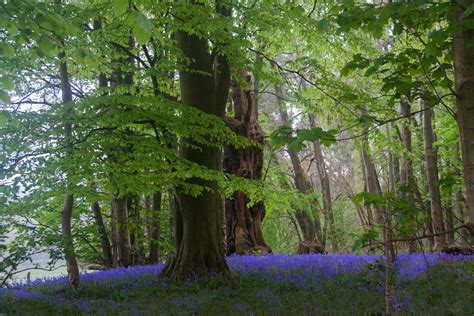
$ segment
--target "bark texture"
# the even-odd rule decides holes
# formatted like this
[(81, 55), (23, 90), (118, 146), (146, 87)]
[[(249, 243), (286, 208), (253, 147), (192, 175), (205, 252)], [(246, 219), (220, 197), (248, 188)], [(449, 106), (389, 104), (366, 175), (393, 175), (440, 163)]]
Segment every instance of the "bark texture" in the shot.
[[(63, 237), (63, 241), (65, 257), (68, 275), (68, 286), (74, 289), (77, 289), (79, 285), (79, 270), (76, 257), (72, 233), (71, 224), (73, 209), (74, 198), (72, 193), (66, 193), (61, 214), (61, 230)], [(73, 110), (72, 105), (72, 91), (69, 78), (68, 68), (65, 59), (65, 53), (61, 52), (58, 56), (60, 61), (59, 72), (61, 87), (63, 105), (66, 109), (67, 115), (71, 115)], [(67, 157), (70, 157), (72, 153), (72, 123), (70, 117), (67, 117), (64, 126), (65, 145)], [(69, 171), (66, 171), (66, 180), (67, 178), (66, 192), (71, 191), (70, 176)]]
[(435, 138), (432, 122), (433, 111), (430, 106), (425, 101), (424, 106), (424, 111), (423, 115), (424, 123), (423, 125), (425, 148), (426, 178), (427, 181), (428, 191), (430, 195), (430, 200), (432, 224), (433, 228), (435, 234), (440, 234), (435, 236), (435, 251), (439, 251), (446, 246), (446, 242), (445, 235), (441, 234), (444, 230), (443, 227), (441, 203), (441, 198), (439, 188), (437, 157), (436, 153), (433, 148), (433, 145)]
[[(376, 214), (376, 218), (379, 225), (381, 226), (384, 245), (384, 251), (386, 260), (385, 271), (385, 292), (386, 312), (387, 316), (392, 314), (395, 301), (395, 297), (394, 266), (396, 255), (392, 240), (391, 216), (383, 205), (375, 205)], [(362, 153), (367, 175), (367, 182), (368, 192), (377, 195), (382, 195), (382, 192), (374, 164), (370, 154), (368, 145), (366, 140), (364, 139), (362, 143)]]
[(110, 203), (110, 214), (111, 234), (112, 256), (113, 267), (117, 267), (118, 265), (118, 242), (117, 221), (117, 217), (115, 207), (114, 199), (112, 199)]
[(131, 247), (130, 258), (131, 265), (137, 265), (145, 263), (145, 254), (143, 242), (142, 237), (142, 230), (140, 226), (142, 222), (141, 217), (141, 211), (140, 198), (136, 195), (132, 195), (127, 197), (127, 209), (129, 213), (129, 217), (128, 219), (129, 223), (130, 243)]
[[(474, 30), (465, 28), (461, 26), (460, 32), (454, 34), (453, 45), (453, 53), (455, 72), (455, 85), (457, 112), (457, 121), (459, 126), (464, 170), (464, 175), (466, 190), (467, 204), (469, 212), (469, 221), (468, 225), (471, 236), (471, 243), (474, 239), (474, 46), (468, 44), (473, 42), (474, 36)], [(455, 8), (453, 12), (453, 20), (454, 24), (459, 24), (462, 14), (466, 9), (474, 4), (474, 0), (457, 0), (455, 3)]]
[(152, 201), (150, 218), (149, 223), (150, 227), (149, 232), (150, 230), (149, 243), (149, 260), (151, 264), (155, 264), (159, 262), (159, 252), (160, 230), (160, 217), (162, 196), (161, 192), (155, 192), (152, 197)]
[[(299, 209), (295, 211), (295, 216), (300, 227), (304, 240), (299, 244), (314, 245), (309, 248), (303, 245), (297, 249), (325, 249), (324, 241), (316, 201), (312, 201), (308, 209)], [(295, 150), (288, 148), (287, 152), (290, 157), (294, 173), (295, 186), (298, 191), (302, 193), (308, 193), (314, 190), (307, 173), (303, 168), (298, 154)], [(277, 96), (281, 96), (278, 99), (278, 105), (280, 117), (283, 124), (289, 126), (290, 124), (287, 111), (281, 97), (283, 96), (283, 90), (281, 86), (275, 85), (275, 91)]]
[[(403, 189), (399, 192), (402, 199), (406, 199), (409, 205), (410, 209), (414, 210), (414, 195), (413, 190), (414, 186), (413, 171), (413, 165), (411, 157), (412, 151), (412, 137), (410, 125), (410, 119), (411, 107), (408, 100), (402, 100), (400, 104), (401, 112), (403, 116), (407, 117), (406, 121), (401, 124), (401, 141), (405, 148), (402, 154), (402, 159), (400, 173), (400, 185)], [(407, 244), (408, 251), (412, 253), (416, 252), (416, 243), (410, 240)], [(406, 227), (406, 229), (412, 230), (416, 229), (413, 227)]]
[(131, 248), (130, 237), (128, 227), (128, 217), (127, 202), (127, 198), (116, 195), (113, 200), (113, 208), (115, 212), (116, 226), (117, 238), (118, 262), (117, 261), (118, 266), (127, 267), (131, 265)]
[[(325, 217), (329, 224), (329, 233), (331, 242), (332, 252), (338, 252), (339, 248), (335, 226), (335, 222), (333, 210), (332, 206), (331, 191), (331, 187), (321, 147), (319, 140), (313, 141), (314, 156), (317, 168), (319, 178), (321, 186), (323, 198), (323, 206), (325, 214)], [(310, 113), (309, 116), (310, 124), (311, 128), (315, 128), (315, 121), (314, 114)]]
[[(232, 96), (235, 114), (234, 118), (226, 117), (224, 122), (238, 135), (247, 138), (261, 145), (242, 148), (236, 148), (227, 144), (224, 149), (224, 161), (223, 166), (224, 172), (236, 175), (243, 178), (258, 180), (262, 180), (264, 135), (257, 120), (251, 76), (247, 72), (241, 71), (238, 76), (245, 82), (244, 90), (236, 79), (232, 84)], [(231, 199), (226, 199), (225, 204), (226, 232), (226, 250), (228, 255), (234, 254), (271, 253), (271, 249), (264, 239), (262, 227), (262, 221), (265, 215), (265, 205), (260, 201), (249, 207), (249, 198), (241, 191), (236, 191)]]
[[(206, 275), (210, 273), (216, 273), (226, 275), (230, 274), (223, 249), (223, 200), (217, 191), (217, 182), (194, 178), (189, 180), (190, 183), (209, 188), (197, 196), (188, 195), (183, 189), (178, 189), (175, 219), (175, 234), (176, 252), (167, 263), (161, 274), (179, 279), (183, 279), (197, 275)], [(200, 110), (206, 113), (223, 116), (228, 89), (220, 86), (227, 81), (214, 80), (224, 73), (218, 69), (223, 65), (216, 65), (217, 69), (213, 67), (207, 40), (178, 30), (175, 35), (178, 46), (186, 57), (190, 59), (189, 70), (180, 70), (180, 86), (182, 103)], [(186, 139), (185, 143), (200, 147), (183, 146), (179, 149), (182, 157), (201, 166), (214, 170), (219, 170), (222, 165), (221, 161), (222, 155), (220, 149), (195, 143), (192, 139)]]
[(97, 228), (97, 230), (101, 244), (101, 246), (103, 257), (103, 263), (106, 268), (111, 268), (114, 266), (113, 261), (112, 250), (109, 238), (103, 218), (100, 207), (99, 202), (95, 201), (97, 202), (92, 203), (91, 208)]

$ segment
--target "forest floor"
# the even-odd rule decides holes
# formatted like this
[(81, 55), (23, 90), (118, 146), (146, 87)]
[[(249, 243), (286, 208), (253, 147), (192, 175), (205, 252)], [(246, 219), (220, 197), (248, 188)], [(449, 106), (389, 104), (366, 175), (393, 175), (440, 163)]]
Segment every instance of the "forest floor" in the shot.
[[(169, 315), (192, 314), (217, 315), (290, 314), (319, 315), (323, 313), (335, 314), (363, 314), (384, 313), (384, 263), (378, 256), (336, 255), (293, 255), (231, 256), (228, 260), (234, 276), (230, 279), (224, 279), (218, 276), (178, 283), (157, 277), (164, 265), (138, 266), (126, 269), (121, 268), (82, 274), (80, 290), (76, 291), (64, 291), (65, 277), (38, 280), (8, 288), (0, 289), (0, 314), (60, 314)], [(461, 315), (472, 315), (474, 308), (474, 256), (453, 256), (441, 254), (398, 255), (396, 266), (396, 309), (400, 314)]]

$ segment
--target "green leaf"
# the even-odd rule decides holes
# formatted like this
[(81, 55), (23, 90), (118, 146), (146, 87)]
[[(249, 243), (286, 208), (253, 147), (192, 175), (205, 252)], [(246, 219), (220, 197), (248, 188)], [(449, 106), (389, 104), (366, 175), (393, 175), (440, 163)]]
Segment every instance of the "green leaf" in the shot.
[(472, 4), (462, 13), (461, 18), (462, 19), (468, 18), (473, 12), (474, 14), (474, 4)]
[(15, 128), (19, 128), (21, 125), (20, 121), (18, 119), (14, 118), (13, 118), (11, 122), (11, 126)]
[(134, 28), (133, 31), (134, 36), (136, 37), (139, 44), (141, 45), (147, 42), (151, 36), (152, 35), (153, 25), (148, 19), (146, 16), (141, 13), (138, 13), (136, 17), (136, 23)]
[(52, 40), (49, 36), (43, 35), (38, 41), (38, 46), (41, 51), (45, 54), (47, 54), (56, 47)]
[(0, 42), (0, 55), (8, 58), (11, 57), (13, 57), (15, 53), (15, 50), (13, 46), (8, 43), (4, 42)]
[(296, 138), (292, 138), (288, 143), (288, 148), (297, 152), (301, 151), (305, 146), (303, 142), (303, 141), (299, 140), (301, 139)]
[(11, 78), (4, 76), (2, 77), (0, 77), (0, 86), (7, 90), (12, 90), (14, 87), (14, 83), (12, 79), (11, 81)]
[[(0, 112), (0, 128), (2, 128), (6, 126), (8, 124), (9, 118), (6, 112)], [(1, 96), (1, 90), (0, 92), (0, 98)]]
[(113, 9), (114, 13), (116, 16), (120, 16), (124, 14), (127, 10), (129, 6), (129, 0), (114, 0), (113, 3)]
[(302, 16), (305, 12), (304, 8), (299, 5), (297, 6), (292, 8), (289, 12), (289, 17), (292, 18), (297, 18)]
[(136, 19), (136, 23), (144, 30), (150, 32), (153, 30), (153, 25), (144, 14), (140, 13), (138, 13)]
[(0, 101), (4, 104), (9, 104), (11, 103), (11, 99), (7, 92), (3, 90), (0, 90)]

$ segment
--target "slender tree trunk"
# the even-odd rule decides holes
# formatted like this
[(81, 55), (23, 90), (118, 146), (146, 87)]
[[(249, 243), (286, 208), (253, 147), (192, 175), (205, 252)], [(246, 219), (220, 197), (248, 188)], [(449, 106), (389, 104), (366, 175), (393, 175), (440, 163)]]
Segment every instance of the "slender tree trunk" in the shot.
[[(321, 225), (318, 216), (318, 212), (315, 203), (311, 203), (310, 207), (310, 211), (304, 210), (297, 210), (295, 215), (305, 240), (297, 247), (305, 252), (314, 250), (317, 252), (325, 252), (324, 240), (321, 229)], [(290, 157), (293, 168), (295, 180), (295, 185), (298, 191), (302, 193), (308, 193), (314, 190), (313, 188), (306, 171), (302, 168), (298, 152), (289, 148), (287, 151)], [(285, 106), (280, 98), (278, 98), (278, 103), (280, 118), (283, 124), (289, 125), (289, 118)], [(278, 96), (283, 96), (283, 90), (281, 86), (275, 85), (275, 91)], [(300, 254), (303, 251), (299, 251)]]
[[(194, 178), (188, 181), (193, 184), (207, 187), (210, 190), (205, 190), (198, 196), (189, 195), (183, 190), (178, 190), (178, 195), (175, 233), (176, 253), (168, 262), (162, 274), (179, 279), (183, 279), (195, 275), (206, 275), (210, 273), (229, 275), (230, 271), (227, 264), (222, 246), (224, 237), (222, 229), (223, 221), (223, 200), (217, 191), (217, 182)], [(220, 87), (223, 81), (215, 81), (216, 75), (214, 71), (208, 46), (207, 40), (196, 35), (190, 35), (182, 31), (176, 31), (177, 46), (190, 61), (189, 70), (180, 70), (180, 76), (181, 98), (183, 103), (209, 114), (223, 116), (228, 90)], [(195, 143), (192, 139), (183, 140), (191, 145), (198, 146), (200, 149), (190, 146), (181, 146), (180, 153), (182, 157), (203, 167), (218, 171), (222, 165), (221, 161), (222, 155), (220, 149)], [(216, 93), (222, 90), (222, 95)], [(217, 69), (223, 64), (216, 65)], [(218, 74), (222, 74), (218, 69)]]
[(454, 226), (453, 205), (452, 196), (448, 196), (448, 201), (446, 204), (446, 206), (444, 214), (444, 219), (445, 229), (447, 232), (445, 236), (446, 236), (446, 243), (448, 246), (453, 244), (454, 242), (454, 230), (453, 232)]
[[(385, 272), (385, 293), (386, 315), (393, 315), (395, 299), (394, 265), (396, 257), (395, 250), (392, 241), (392, 233), (391, 216), (383, 205), (375, 205), (376, 213), (377, 223), (382, 227), (382, 233), (384, 245), (384, 250), (386, 259)], [(382, 195), (382, 191), (378, 179), (374, 163), (370, 155), (368, 145), (364, 139), (362, 145), (362, 151), (367, 174), (368, 192), (378, 195)]]
[(155, 264), (159, 262), (159, 252), (160, 230), (160, 224), (162, 195), (161, 192), (154, 192), (152, 199), (152, 205), (150, 217), (150, 233), (149, 240), (150, 238), (149, 249), (149, 258), (151, 264)]
[[(469, 212), (469, 220), (468, 224), (471, 237), (471, 242), (474, 242), (474, 47), (472, 44), (474, 37), (474, 31), (461, 26), (461, 30), (454, 35), (453, 44), (453, 53), (455, 72), (455, 84), (457, 112), (457, 121), (459, 126), (464, 168), (464, 175), (466, 190), (467, 204)], [(459, 25), (460, 19), (464, 11), (474, 5), (474, 0), (456, 0), (455, 3), (455, 8), (453, 12), (453, 23)]]
[[(464, 209), (464, 198), (463, 193), (461, 189), (456, 189), (453, 193), (452, 199), (453, 209), (453, 215), (458, 221), (457, 226), (466, 225), (466, 215)], [(470, 237), (470, 232), (466, 229), (462, 229), (458, 232), (462, 242), (468, 241)], [(455, 144), (452, 157), (453, 161), (459, 161), (460, 157), (460, 147), (459, 143)], [(461, 176), (462, 172), (457, 167), (455, 171), (457, 176)]]
[(110, 203), (110, 214), (111, 234), (112, 256), (113, 267), (117, 267), (119, 265), (118, 254), (118, 241), (117, 220), (117, 214), (115, 206), (114, 199), (112, 199)]
[(348, 181), (344, 176), (341, 176), (336, 179), (333, 179), (336, 183), (340, 183), (341, 186), (346, 195), (353, 203), (355, 208), (356, 208), (356, 212), (359, 219), (360, 224), (364, 229), (366, 232), (368, 229), (368, 221), (360, 205), (353, 200), (355, 194), (354, 194), (353, 190)]
[[(397, 190), (400, 185), (400, 157), (397, 151), (392, 151), (392, 159), (393, 163), (391, 167), (393, 176), (393, 184), (394, 192), (398, 191)], [(393, 133), (397, 134), (398, 133), (398, 129), (396, 125), (392, 122), (388, 125), (390, 125), (390, 130), (395, 132)]]
[[(329, 227), (331, 243), (332, 248), (333, 252), (338, 252), (339, 248), (336, 231), (334, 215), (332, 205), (331, 192), (331, 188), (329, 179), (325, 164), (324, 157), (323, 158), (320, 142), (317, 140), (313, 142), (314, 155), (317, 167), (319, 179), (321, 184), (323, 199), (323, 207), (327, 218), (329, 223)], [(311, 129), (315, 127), (314, 114), (310, 113), (309, 117)]]
[[(93, 213), (101, 243), (102, 253), (103, 251), (103, 259), (105, 267), (111, 268), (116, 266), (116, 260), (114, 260), (113, 248), (111, 245), (110, 241), (101, 211), (100, 205), (98, 201), (95, 201), (91, 206), (92, 213)], [(105, 90), (108, 86), (108, 81), (106, 76), (104, 73), (100, 73), (98, 77), (98, 84), (99, 88)], [(94, 20), (94, 29), (99, 31), (102, 27), (102, 23), (100, 19), (96, 19), (98, 20)], [(107, 95), (107, 91), (102, 91), (103, 95)], [(113, 211), (111, 208), (111, 213)], [(114, 233), (114, 231), (111, 232)]]
[[(232, 199), (226, 199), (225, 203), (226, 231), (226, 250), (228, 255), (235, 253), (240, 254), (251, 254), (257, 251), (261, 253), (271, 253), (271, 249), (265, 241), (263, 236), (262, 223), (265, 213), (265, 205), (261, 202), (256, 203), (250, 207), (247, 206), (249, 201), (248, 197), (241, 191), (236, 191)], [(233, 98), (235, 114), (234, 118), (225, 118), (226, 124), (238, 135), (249, 139), (263, 146), (264, 142), (263, 133), (257, 120), (254, 102), (253, 87), (250, 75), (246, 72), (240, 72), (239, 76), (246, 82), (246, 89), (243, 91), (238, 82), (234, 81), (232, 85), (233, 91)], [(258, 146), (254, 146), (238, 149), (227, 144), (224, 149), (224, 171), (241, 177), (253, 180), (262, 180), (263, 158), (263, 149)]]
[[(360, 156), (361, 172), (363, 177), (364, 185), (364, 192), (369, 192), (368, 183), (367, 171), (365, 163), (365, 155), (364, 148), (362, 148), (359, 152)], [(368, 228), (372, 228), (373, 224), (374, 224), (372, 207), (369, 205), (364, 205), (366, 209), (367, 213), (367, 222)]]
[[(68, 286), (74, 289), (77, 289), (79, 284), (79, 270), (76, 257), (72, 233), (71, 224), (73, 209), (74, 198), (72, 193), (69, 193), (71, 189), (70, 178), (71, 176), (69, 171), (66, 171), (66, 176), (67, 180), (66, 191), (63, 208), (61, 214), (61, 230), (63, 237), (64, 250), (68, 276)], [(66, 56), (63, 50), (58, 56), (59, 60), (60, 60), (59, 73), (61, 84), (62, 99), (63, 105), (66, 109), (65, 113), (70, 116), (73, 110), (72, 103), (72, 91), (69, 79), (68, 69), (65, 58)], [(70, 157), (72, 153), (72, 125), (71, 118), (67, 117), (64, 124), (65, 146), (67, 152), (67, 156)], [(65, 49), (63, 44), (63, 49)]]
[(101, 242), (101, 246), (103, 255), (104, 266), (108, 268), (113, 268), (113, 261), (112, 250), (107, 232), (100, 208), (99, 202), (95, 201), (97, 202), (92, 203), (91, 208), (97, 228), (98, 235)]
[[(400, 186), (403, 188), (400, 192), (400, 197), (406, 199), (408, 203), (411, 210), (414, 210), (414, 200), (413, 187), (414, 183), (413, 174), (413, 165), (412, 160), (410, 156), (412, 153), (412, 136), (410, 126), (409, 116), (411, 112), (411, 108), (409, 100), (402, 100), (400, 104), (401, 112), (402, 115), (407, 117), (408, 122), (404, 122), (401, 127), (401, 131), (402, 143), (404, 145), (405, 149), (402, 154), (402, 160), (400, 174)], [(407, 242), (408, 250), (411, 254), (412, 253), (416, 252), (416, 243), (412, 241)], [(411, 227), (410, 230), (415, 228)]]
[(430, 105), (424, 102), (424, 111), (423, 116), (424, 120), (423, 129), (424, 133), (425, 149), (426, 175), (428, 190), (430, 195), (431, 215), (435, 237), (435, 251), (439, 251), (446, 246), (446, 242), (445, 235), (440, 234), (444, 231), (443, 227), (441, 203), (441, 198), (439, 188), (437, 157), (436, 153), (433, 148), (433, 145), (435, 138), (432, 122), (433, 111), (430, 106)]

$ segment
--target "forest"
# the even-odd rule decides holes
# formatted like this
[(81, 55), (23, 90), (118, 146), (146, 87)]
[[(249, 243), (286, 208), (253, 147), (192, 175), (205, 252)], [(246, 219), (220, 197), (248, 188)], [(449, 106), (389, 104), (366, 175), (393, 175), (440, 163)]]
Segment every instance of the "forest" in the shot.
[(0, 315), (35, 315), (40, 314), (203, 315), (369, 315), (473, 315), (474, 301), (474, 0), (163, 0), (0, 0), (0, 295)]

